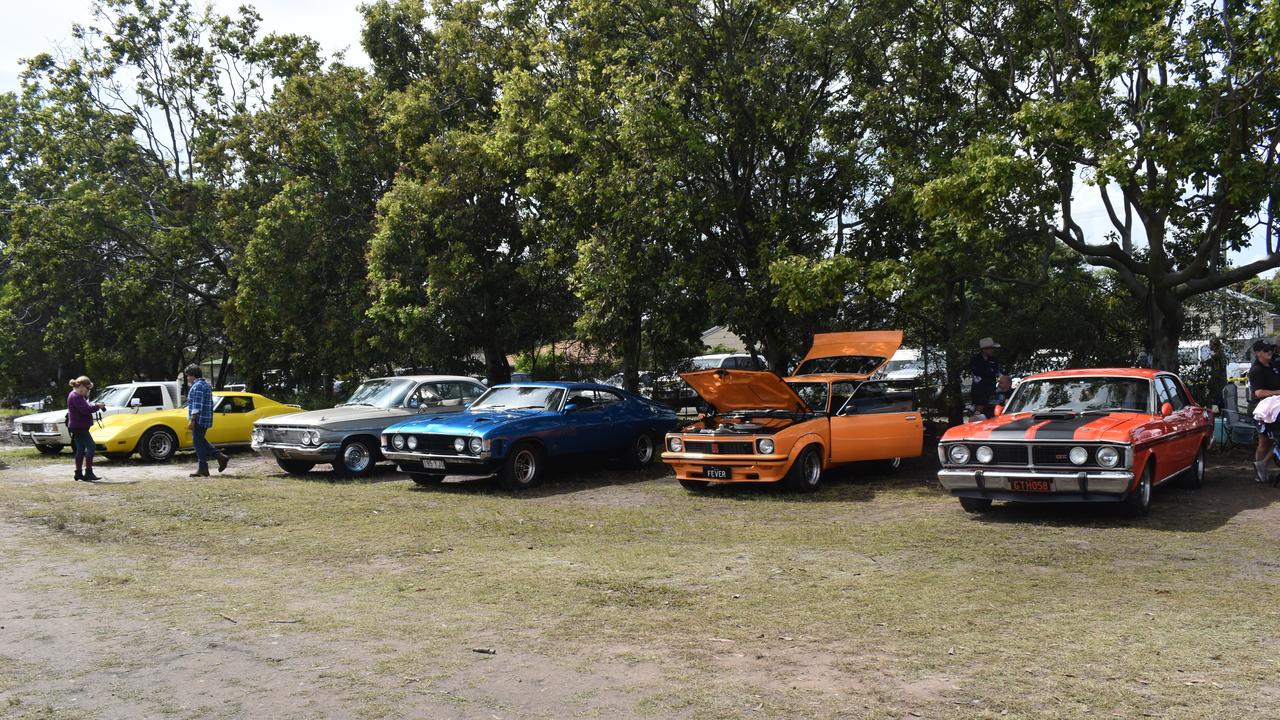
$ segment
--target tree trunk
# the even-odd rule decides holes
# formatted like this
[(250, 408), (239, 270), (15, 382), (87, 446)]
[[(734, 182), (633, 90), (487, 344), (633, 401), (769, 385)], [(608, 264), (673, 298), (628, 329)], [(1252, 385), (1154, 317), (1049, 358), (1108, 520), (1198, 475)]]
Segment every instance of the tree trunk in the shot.
[(964, 280), (958, 279), (947, 283), (943, 301), (944, 345), (946, 368), (946, 378), (945, 395), (948, 414), (948, 425), (954, 426), (962, 423), (965, 402), (961, 390), (961, 374), (964, 369), (962, 352), (958, 349), (956, 344), (962, 337), (966, 327), (970, 312), (967, 296), (967, 288)]
[(505, 354), (497, 344), (485, 346), (484, 351), (487, 381), (490, 386), (511, 381), (511, 369)]
[(639, 393), (639, 378), (638, 369), (641, 353), (642, 318), (639, 310), (632, 310), (629, 315), (622, 345), (622, 364), (623, 386), (627, 391)]
[(1152, 341), (1153, 367), (1174, 372), (1179, 370), (1178, 346), (1185, 319), (1185, 315), (1179, 300), (1168, 293), (1153, 288), (1148, 296), (1148, 330)]
[(221, 358), (221, 363), (217, 375), (215, 388), (220, 389), (224, 388), (227, 377), (227, 372), (229, 365), (229, 348), (224, 347)]

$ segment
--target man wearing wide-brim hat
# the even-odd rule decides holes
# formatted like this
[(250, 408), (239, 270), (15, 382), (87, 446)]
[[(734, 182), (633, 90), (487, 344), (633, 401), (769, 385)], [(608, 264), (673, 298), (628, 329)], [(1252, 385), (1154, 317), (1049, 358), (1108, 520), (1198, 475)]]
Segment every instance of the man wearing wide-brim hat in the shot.
[[(1251, 418), (1254, 409), (1262, 399), (1280, 394), (1280, 365), (1275, 358), (1276, 345), (1268, 338), (1263, 338), (1253, 342), (1252, 349), (1254, 359), (1248, 374), (1249, 399), (1248, 410)], [(1271, 456), (1272, 442), (1264, 424), (1259, 423), (1257, 443), (1254, 462), (1256, 482), (1265, 482), (1267, 475), (1267, 465)]]
[(971, 357), (970, 372), (972, 377), (971, 398), (975, 411), (988, 418), (994, 415), (993, 397), (996, 391), (998, 377), (1004, 374), (998, 360), (995, 357), (995, 350), (1001, 347), (990, 337), (983, 337), (978, 341), (979, 353)]

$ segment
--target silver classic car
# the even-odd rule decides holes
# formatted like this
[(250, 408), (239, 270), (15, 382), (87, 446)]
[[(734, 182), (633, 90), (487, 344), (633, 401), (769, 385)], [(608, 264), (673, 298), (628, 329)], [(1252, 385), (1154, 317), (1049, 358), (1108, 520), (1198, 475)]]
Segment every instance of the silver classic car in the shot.
[(380, 450), (380, 434), (390, 425), (422, 412), (439, 413), (460, 411), (487, 390), (480, 382), (465, 376), (432, 375), (428, 376), (402, 376), (371, 379), (362, 383), (344, 403), (332, 408), (263, 419), (254, 424), (251, 447), (260, 452), (271, 452), (282, 469), (291, 474), (307, 473), (317, 464), (331, 464), (337, 473), (350, 476), (367, 475), (382, 457)]

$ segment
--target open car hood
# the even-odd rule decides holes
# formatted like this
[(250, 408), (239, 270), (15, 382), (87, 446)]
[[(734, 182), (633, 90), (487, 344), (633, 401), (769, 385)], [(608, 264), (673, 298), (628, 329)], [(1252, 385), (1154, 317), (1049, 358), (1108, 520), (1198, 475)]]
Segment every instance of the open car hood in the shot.
[(805, 413), (810, 411), (803, 401), (778, 375), (768, 371), (714, 369), (680, 374), (698, 395), (720, 412), (730, 412), (752, 409), (774, 409)]
[[(866, 357), (880, 360), (871, 369), (864, 372), (851, 373), (842, 371), (831, 371), (843, 374), (851, 374), (869, 377), (885, 365), (900, 347), (903, 340), (903, 331), (891, 330), (883, 331), (864, 331), (816, 334), (809, 350), (801, 362), (800, 366), (811, 360), (844, 357)], [(868, 366), (875, 361), (870, 360)], [(820, 374), (807, 372), (804, 374)]]

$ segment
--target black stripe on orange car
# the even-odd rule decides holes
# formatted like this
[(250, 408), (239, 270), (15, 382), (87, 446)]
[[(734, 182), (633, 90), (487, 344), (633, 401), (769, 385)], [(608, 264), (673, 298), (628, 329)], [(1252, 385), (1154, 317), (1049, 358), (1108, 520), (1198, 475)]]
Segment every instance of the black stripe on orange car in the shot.
[(1032, 438), (1036, 440), (1073, 440), (1079, 430), (1097, 421), (1108, 417), (1110, 413), (1099, 415), (1083, 415), (1051, 421), (1037, 428)]
[(990, 431), (985, 438), (975, 437), (969, 438), (974, 440), (981, 439), (1021, 440), (1026, 438), (1030, 430), (1046, 421), (1031, 416), (1009, 422)]

